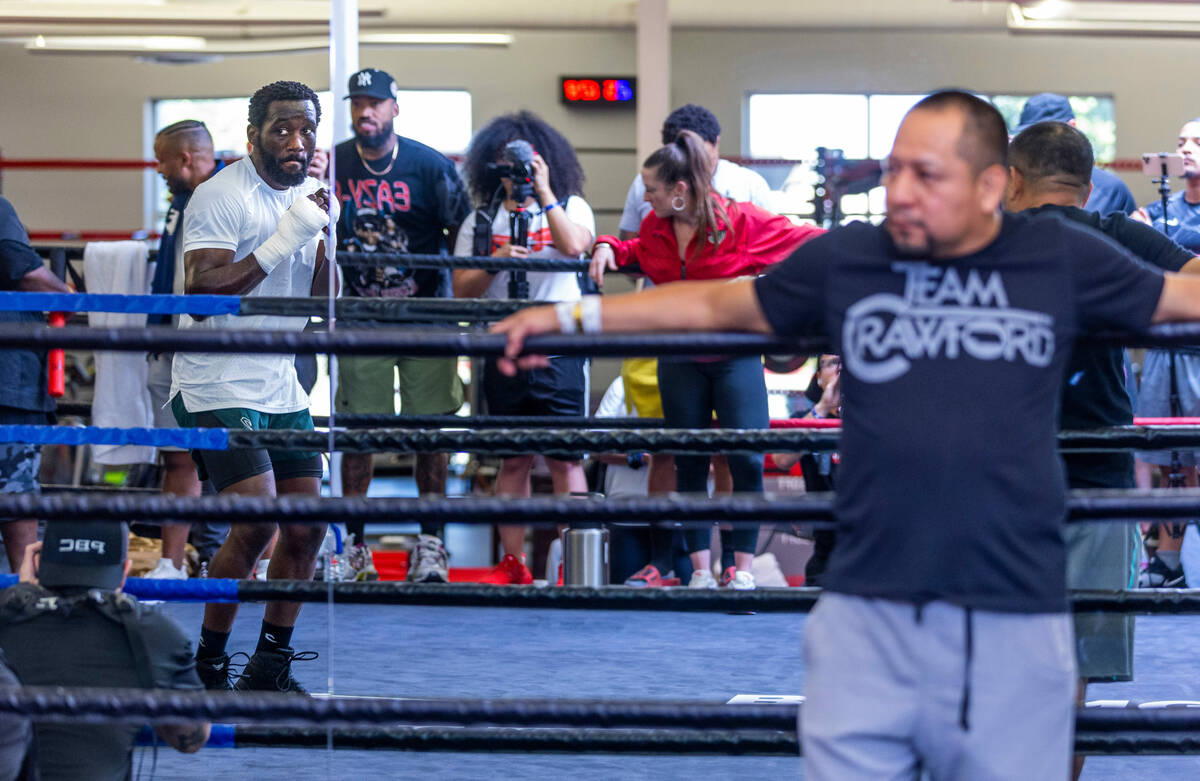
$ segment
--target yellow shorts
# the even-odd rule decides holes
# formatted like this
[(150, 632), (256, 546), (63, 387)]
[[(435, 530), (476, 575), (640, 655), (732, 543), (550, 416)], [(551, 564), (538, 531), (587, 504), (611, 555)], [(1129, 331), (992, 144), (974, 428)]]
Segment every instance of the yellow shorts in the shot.
[(663, 417), (663, 409), (658, 387), (656, 358), (630, 358), (623, 361), (621, 371), (625, 392), (625, 402), (627, 411), (640, 417), (657, 418)]

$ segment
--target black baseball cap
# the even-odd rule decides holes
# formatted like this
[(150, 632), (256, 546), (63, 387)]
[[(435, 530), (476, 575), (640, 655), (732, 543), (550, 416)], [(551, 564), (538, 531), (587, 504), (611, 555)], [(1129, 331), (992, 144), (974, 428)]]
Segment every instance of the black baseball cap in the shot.
[(49, 587), (69, 586), (108, 589), (112, 590), (121, 587), (124, 578), (129, 534), (128, 524), (53, 522), (46, 526), (37, 577), (40, 584)]
[(1014, 135), (1039, 122), (1048, 121), (1068, 122), (1076, 118), (1067, 98), (1061, 95), (1050, 93), (1041, 93), (1029, 98), (1022, 109), (1017, 126), (1014, 131)]
[(398, 93), (398, 89), (394, 80), (391, 75), (382, 70), (371, 68), (366, 68), (355, 73), (349, 78), (347, 98), (358, 96), (366, 96), (378, 99), (395, 99)]

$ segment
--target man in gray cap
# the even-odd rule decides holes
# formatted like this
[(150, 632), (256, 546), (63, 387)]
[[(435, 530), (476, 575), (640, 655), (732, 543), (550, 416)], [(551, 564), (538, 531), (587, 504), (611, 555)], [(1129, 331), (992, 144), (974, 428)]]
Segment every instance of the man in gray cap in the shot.
[[(21, 684), (33, 686), (152, 688), (200, 691), (190, 642), (172, 619), (120, 592), (130, 565), (127, 555), (128, 529), (125, 524), (56, 522), (47, 525), (44, 542), (27, 545), (18, 585), (0, 592), (0, 647)], [(131, 777), (132, 750), (139, 726), (127, 723), (92, 724), (43, 722), (35, 725), (38, 770), (42, 779), (125, 779)], [(186, 754), (197, 751), (206, 743), (210, 729), (208, 722), (157, 724), (154, 731), (167, 744)]]
[[(1127, 185), (1116, 175), (1094, 166), (1092, 172), (1092, 191), (1083, 209), (1096, 212), (1103, 216), (1116, 211), (1130, 215), (1137, 209), (1137, 205)], [(1013, 131), (1013, 137), (1036, 123), (1046, 121), (1060, 121), (1077, 128), (1075, 115), (1067, 97), (1052, 93), (1040, 93), (1030, 98), (1023, 107), (1017, 126)]]

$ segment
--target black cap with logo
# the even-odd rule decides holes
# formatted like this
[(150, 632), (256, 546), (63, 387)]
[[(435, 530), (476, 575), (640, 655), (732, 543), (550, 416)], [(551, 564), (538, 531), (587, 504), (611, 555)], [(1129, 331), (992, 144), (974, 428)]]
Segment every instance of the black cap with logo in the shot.
[(398, 89), (394, 80), (387, 72), (378, 69), (368, 68), (357, 72), (349, 78), (347, 98), (359, 96), (365, 96), (384, 100), (397, 98)]
[(52, 522), (46, 526), (37, 577), (40, 584), (49, 587), (69, 586), (108, 589), (116, 589), (121, 586), (125, 573), (124, 565), (127, 553), (129, 532), (127, 524)]

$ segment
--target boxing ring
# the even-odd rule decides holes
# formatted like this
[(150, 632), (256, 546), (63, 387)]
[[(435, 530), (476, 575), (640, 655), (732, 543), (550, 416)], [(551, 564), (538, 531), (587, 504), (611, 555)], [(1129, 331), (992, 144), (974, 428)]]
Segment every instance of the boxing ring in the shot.
[[(0, 712), (76, 721), (202, 719), (214, 721), (211, 748), (249, 748), (299, 760), (298, 749), (336, 749), (328, 767), (339, 768), (340, 751), (393, 751), (470, 754), (622, 755), (736, 757), (738, 762), (798, 757), (797, 718), (803, 725), (803, 706), (784, 696), (775, 704), (730, 704), (731, 696), (702, 700), (672, 695), (678, 687), (642, 688), (650, 697), (484, 698), (464, 695), (461, 679), (453, 696), (432, 696), (430, 691), (397, 692), (387, 670), (374, 670), (370, 684), (353, 672), (334, 674), (335, 664), (357, 652), (340, 634), (365, 621), (387, 627), (384, 606), (406, 608), (406, 623), (424, 611), (449, 624), (456, 613), (478, 624), (514, 623), (530, 632), (541, 621), (627, 626), (630, 621), (691, 622), (769, 622), (799, 664), (799, 628), (820, 592), (810, 588), (761, 588), (755, 591), (558, 587), (219, 580), (166, 581), (131, 578), (125, 591), (144, 599), (160, 601), (187, 626), (198, 626), (198, 603), (285, 600), (328, 605), (327, 614), (306, 612), (297, 632), (324, 629), (328, 684), (316, 697), (105, 689), (17, 689), (0, 692)], [(443, 499), (225, 496), (189, 498), (143, 493), (0, 494), (0, 516), (99, 522), (214, 519), (269, 523), (437, 521), (460, 524), (524, 523), (531, 525), (678, 522), (826, 526), (832, 522), (829, 495), (675, 496), (609, 500), (462, 498)], [(119, 429), (84, 426), (0, 426), (0, 441), (72, 444), (144, 444), (211, 449), (283, 447), (350, 452), (471, 452), (492, 454), (599, 452), (720, 453), (836, 450), (840, 431), (834, 421), (785, 421), (766, 431), (648, 429), (655, 421), (550, 420), (431, 417), (424, 419), (337, 416), (330, 431), (252, 431), (213, 429)], [(444, 308), (443, 325), (411, 330), (343, 328), (330, 332), (183, 331), (165, 329), (23, 328), (0, 325), (0, 347), (265, 353), (269, 352), (497, 356), (505, 340), (458, 324), (487, 322), (529, 302), (428, 301)], [(1077, 713), (1076, 751), (1095, 756), (1191, 756), (1200, 750), (1200, 703), (1131, 705), (1092, 704)], [(529, 352), (614, 356), (676, 354), (818, 352), (825, 346), (815, 339), (801, 344), (745, 334), (604, 334), (536, 337), (526, 346)], [(0, 308), (39, 311), (106, 311), (207, 314), (281, 313), (322, 315), (325, 299), (242, 299), (230, 296), (116, 296), (0, 293)], [(1183, 520), (1200, 516), (1200, 491), (1072, 491), (1069, 520), (1080, 523)], [(1146, 421), (1153, 424), (1061, 433), (1063, 451), (1200, 448), (1199, 421)], [(1155, 621), (1184, 621), (1200, 613), (1200, 590), (1074, 591), (1072, 609), (1156, 616)], [(338, 303), (342, 316), (392, 323), (428, 320), (428, 311), (401, 301), (344, 299)], [(1140, 334), (1100, 334), (1088, 341), (1103, 344), (1191, 344), (1200, 340), (1200, 325), (1171, 323)], [(455, 631), (437, 636), (446, 647), (443, 665), (458, 665)], [(668, 670), (684, 662), (632, 652), (638, 663)], [(403, 627), (392, 626), (399, 648), (393, 667), (405, 666)], [(156, 761), (182, 768), (195, 759), (163, 755)], [(474, 651), (460, 661), (469, 669), (481, 659)], [(341, 693), (343, 677), (354, 681), (349, 695)], [(570, 642), (569, 632), (551, 639)]]

